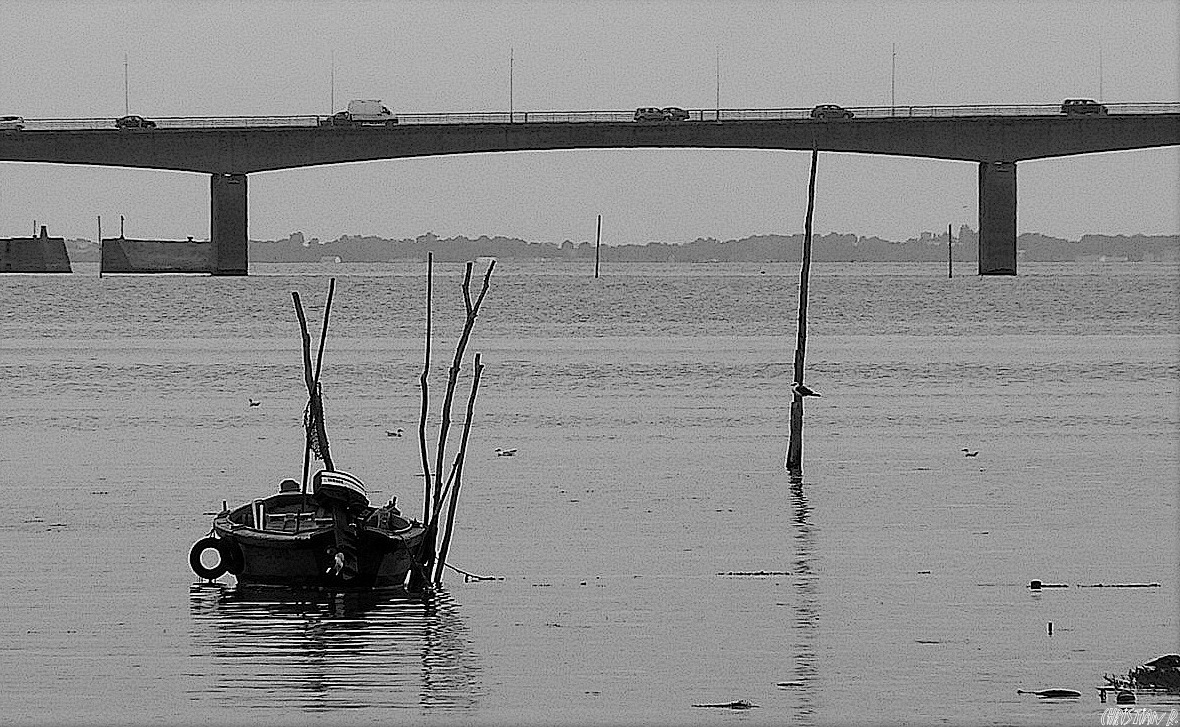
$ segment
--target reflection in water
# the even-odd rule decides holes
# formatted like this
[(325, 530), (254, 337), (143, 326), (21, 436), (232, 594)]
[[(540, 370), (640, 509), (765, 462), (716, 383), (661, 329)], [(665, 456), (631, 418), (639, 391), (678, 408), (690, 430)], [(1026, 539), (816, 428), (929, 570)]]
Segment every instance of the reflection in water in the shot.
[(414, 598), (405, 594), (315, 594), (318, 598), (275, 592), (245, 592), (218, 584), (193, 584), (190, 594), (192, 651), (188, 674), (193, 680), (188, 692), (195, 706), (208, 700), (253, 716), (288, 713), (293, 708), (311, 712), (372, 708), (398, 708), (436, 713), (472, 711), (482, 691), (457, 607), (445, 590)]
[(819, 625), (819, 610), (816, 579), (812, 566), (812, 560), (814, 556), (816, 532), (810, 521), (810, 511), (803, 489), (804, 485), (801, 475), (791, 473), (790, 498), (793, 514), (795, 549), (795, 561), (792, 568), (794, 586), (796, 591), (794, 627), (797, 633), (795, 663), (795, 681), (800, 687), (800, 705), (798, 721), (803, 724), (813, 724), (815, 716), (814, 694), (820, 686), (815, 682), (818, 673), (816, 647)]

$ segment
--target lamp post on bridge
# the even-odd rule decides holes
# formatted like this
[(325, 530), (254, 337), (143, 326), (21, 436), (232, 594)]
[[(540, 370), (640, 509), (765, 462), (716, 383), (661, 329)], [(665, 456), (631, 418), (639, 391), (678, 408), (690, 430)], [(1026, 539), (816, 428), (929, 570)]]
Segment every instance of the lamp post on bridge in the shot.
[(896, 46), (895, 42), (892, 46), (891, 63), (891, 94), (890, 115), (891, 117), (895, 115), (895, 73), (896, 51)]

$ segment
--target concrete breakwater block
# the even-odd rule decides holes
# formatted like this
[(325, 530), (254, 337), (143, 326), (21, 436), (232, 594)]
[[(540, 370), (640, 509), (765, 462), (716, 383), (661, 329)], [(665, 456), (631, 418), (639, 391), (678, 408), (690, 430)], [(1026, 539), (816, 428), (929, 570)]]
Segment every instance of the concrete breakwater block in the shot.
[(39, 235), (35, 237), (0, 238), (0, 273), (71, 273), (72, 269), (63, 237), (48, 237), (46, 226), (41, 226)]

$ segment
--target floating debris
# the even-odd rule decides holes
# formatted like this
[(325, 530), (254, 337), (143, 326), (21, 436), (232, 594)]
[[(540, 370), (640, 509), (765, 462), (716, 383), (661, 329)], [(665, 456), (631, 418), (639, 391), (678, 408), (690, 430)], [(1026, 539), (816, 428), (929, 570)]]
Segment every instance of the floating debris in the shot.
[(1138, 583), (1116, 584), (1102, 584), (1102, 583), (1086, 585), (1087, 584), (1079, 584), (1078, 588), (1156, 588), (1161, 587), (1160, 583), (1152, 582), (1154, 583)]
[(1054, 699), (1076, 699), (1081, 697), (1081, 693), (1077, 691), (1066, 689), (1054, 688), (1056, 689), (1050, 689), (1034, 691), (1017, 690), (1017, 694), (1034, 694), (1041, 698)]
[(1032, 580), (1029, 585), (1030, 590), (1039, 590), (1043, 588), (1068, 588), (1068, 584), (1053, 584), (1043, 583), (1039, 580)]
[(724, 708), (736, 710), (745, 710), (759, 707), (745, 700), (739, 700), (730, 703), (708, 704), (693, 704), (692, 706), (696, 708)]
[(758, 577), (781, 576), (788, 576), (792, 573), (785, 571), (761, 571), (739, 571), (719, 572), (717, 575), (725, 577)]

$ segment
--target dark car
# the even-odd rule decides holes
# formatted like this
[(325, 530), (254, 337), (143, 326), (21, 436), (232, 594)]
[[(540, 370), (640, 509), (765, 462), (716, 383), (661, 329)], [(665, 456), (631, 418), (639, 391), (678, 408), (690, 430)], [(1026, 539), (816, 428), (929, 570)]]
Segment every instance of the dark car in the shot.
[(7, 130), (20, 130), (24, 128), (24, 120), (22, 117), (14, 115), (6, 115), (4, 116), (0, 116), (0, 131)]
[(818, 119), (845, 119), (854, 117), (853, 112), (834, 104), (822, 104), (814, 107), (810, 113), (811, 118)]
[(649, 122), (654, 121), (665, 121), (667, 118), (662, 108), (656, 107), (641, 107), (636, 109), (634, 116), (635, 121)]
[(1067, 99), (1061, 104), (1061, 112), (1070, 115), (1105, 115), (1109, 112), (1104, 105), (1091, 99)]
[(137, 115), (127, 115), (116, 120), (115, 124), (117, 129), (153, 129), (157, 127), (155, 122)]
[(677, 107), (669, 107), (661, 109), (666, 120), (679, 122), (682, 121), (687, 121), (689, 118), (689, 113), (685, 109)]

